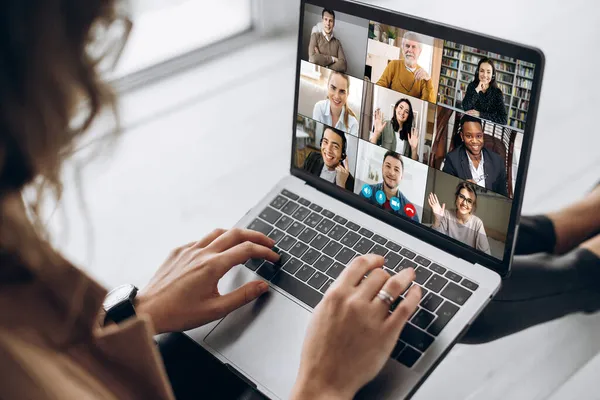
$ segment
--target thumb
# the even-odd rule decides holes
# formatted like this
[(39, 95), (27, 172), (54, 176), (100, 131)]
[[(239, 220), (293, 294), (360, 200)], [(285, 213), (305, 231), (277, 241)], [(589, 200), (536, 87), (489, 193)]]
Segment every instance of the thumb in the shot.
[(254, 300), (267, 291), (269, 287), (267, 283), (263, 281), (258, 280), (256, 281), (249, 282), (237, 289), (227, 294), (221, 296), (215, 300), (215, 305), (220, 315), (216, 318), (220, 318), (225, 316), (231, 312)]
[(442, 214), (444, 214), (445, 210), (445, 202), (442, 206)]

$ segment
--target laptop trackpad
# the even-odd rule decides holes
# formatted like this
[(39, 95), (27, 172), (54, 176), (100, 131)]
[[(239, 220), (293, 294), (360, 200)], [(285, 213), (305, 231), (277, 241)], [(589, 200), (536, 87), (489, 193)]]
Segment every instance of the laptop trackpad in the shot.
[(294, 383), (300, 362), (301, 348), (311, 313), (275, 290), (271, 290), (257, 300), (235, 311), (220, 322), (217, 326), (203, 341), (228, 359), (233, 366), (253, 380), (260, 383), (280, 398), (288, 398)]

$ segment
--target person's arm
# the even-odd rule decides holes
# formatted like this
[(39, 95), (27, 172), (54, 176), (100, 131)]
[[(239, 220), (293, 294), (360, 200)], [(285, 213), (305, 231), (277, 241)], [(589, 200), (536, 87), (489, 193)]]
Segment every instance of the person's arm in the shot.
[(318, 65), (327, 67), (333, 63), (333, 59), (330, 55), (326, 55), (318, 53), (314, 49), (318, 47), (317, 38), (320, 33), (313, 33), (310, 40), (308, 52), (309, 52), (309, 62), (313, 63)]
[(436, 92), (434, 91), (433, 80), (434, 79), (431, 79), (427, 80), (423, 80), (422, 87), (421, 95), (421, 99), (427, 101), (431, 103), (436, 103)]
[(351, 116), (349, 116), (349, 124), (350, 126), (348, 127), (349, 131), (348, 133), (356, 137), (358, 137), (358, 130), (359, 126), (358, 121), (357, 119)]
[(382, 86), (390, 89), (393, 81), (394, 75), (393, 65), (396, 65), (393, 61), (388, 63), (383, 73), (379, 79), (376, 83), (378, 86)]
[(313, 109), (313, 120), (323, 123), (323, 114), (321, 108), (321, 106), (322, 102), (320, 101), (316, 103)]
[(303, 170), (310, 172), (311, 172), (312, 162), (313, 154), (316, 154), (312, 152), (306, 157), (306, 158), (303, 164)]
[(338, 39), (337, 41), (338, 45), (339, 45), (337, 54), (335, 56), (337, 60), (332, 64), (331, 63), (330, 68), (336, 71), (340, 72), (345, 73), (347, 69), (347, 64), (345, 54), (341, 43)]
[[(224, 317), (234, 310), (254, 300), (270, 288), (263, 280), (254, 280), (227, 294), (221, 294), (215, 290), (219, 281), (230, 269), (251, 259), (266, 259), (275, 264), (279, 259), (279, 255), (272, 250), (275, 242), (264, 234), (253, 230), (236, 228), (231, 230), (217, 229), (202, 239), (180, 247), (171, 252), (169, 256), (145, 288), (141, 290), (136, 298), (136, 314), (147, 314), (151, 319), (157, 334), (169, 332), (176, 332), (189, 330)], [(189, 307), (190, 296), (197, 300), (197, 306)]]
[[(422, 296), (420, 286), (414, 285), (409, 289), (403, 301), (390, 314), (390, 304), (408, 288), (415, 277), (415, 271), (411, 268), (406, 269), (391, 277), (383, 268), (385, 258), (372, 254), (357, 257), (345, 268), (314, 311), (303, 345), (297, 379), (290, 396), (291, 400), (318, 399), (352, 399), (365, 384), (374, 379), (388, 361), (398, 340), (400, 334), (408, 319), (417, 308)], [(382, 289), (393, 299), (382, 299), (377, 296)], [(363, 279), (368, 273), (369, 279)]]
[(444, 160), (444, 165), (442, 169), (442, 171), (451, 175), (456, 176), (458, 177), (458, 173), (449, 156), (449, 154), (447, 154)]
[(505, 166), (503, 161), (501, 157), (495, 154), (496, 160), (495, 164), (498, 164), (496, 168), (499, 168), (499, 172), (498, 177), (494, 183), (493, 188), (494, 191), (504, 196), (508, 197), (507, 184), (508, 184)]
[(480, 221), (479, 224), (476, 236), (476, 241), (475, 246), (476, 244), (475, 248), (487, 254), (491, 254), (490, 247), (486, 232), (482, 221)]
[(442, 221), (444, 220), (445, 216), (445, 204), (440, 204), (438, 197), (434, 193), (430, 193), (428, 197), (428, 203), (432, 210), (434, 217), (434, 221), (432, 225), (432, 228), (443, 233), (444, 233), (442, 225)]
[(468, 111), (474, 109), (474, 106), (478, 98), (479, 94), (476, 92), (474, 83), (472, 82), (468, 84), (466, 93), (462, 101), (462, 108), (466, 111)]
[(499, 124), (506, 125), (508, 119), (502, 91), (500, 89), (494, 90), (492, 102), (492, 106), (493, 112), (480, 112), (481, 118), (486, 119)]
[(350, 191), (353, 192), (354, 190), (354, 183), (355, 181), (352, 175), (350, 174), (346, 182), (345, 189)]

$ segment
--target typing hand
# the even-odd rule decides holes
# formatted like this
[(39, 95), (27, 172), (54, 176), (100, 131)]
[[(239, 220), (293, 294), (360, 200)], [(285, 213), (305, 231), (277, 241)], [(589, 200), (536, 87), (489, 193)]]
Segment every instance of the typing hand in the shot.
[(151, 316), (157, 333), (180, 331), (194, 328), (223, 317), (232, 311), (250, 302), (268, 290), (268, 285), (261, 281), (249, 282), (232, 292), (224, 295), (220, 294), (217, 285), (219, 281), (231, 268), (252, 258), (263, 258), (276, 263), (280, 256), (271, 250), (275, 242), (261, 233), (249, 230), (233, 229), (228, 231), (220, 229), (214, 231), (203, 239), (175, 249), (159, 269), (146, 288), (137, 296), (136, 310), (138, 314), (146, 313)]
[[(371, 254), (356, 258), (342, 273), (330, 288), (315, 310), (304, 342), (300, 367), (297, 380), (292, 395), (292, 399), (317, 398), (352, 398), (360, 388), (375, 377), (389, 358), (403, 328), (407, 320), (416, 309), (421, 298), (421, 291), (417, 284), (410, 289), (404, 299), (390, 315), (390, 304), (376, 296), (382, 289), (395, 299), (410, 285), (415, 276), (414, 271), (409, 268), (392, 277), (381, 268), (384, 262), (383, 257)], [(362, 279), (370, 271), (368, 278)]]

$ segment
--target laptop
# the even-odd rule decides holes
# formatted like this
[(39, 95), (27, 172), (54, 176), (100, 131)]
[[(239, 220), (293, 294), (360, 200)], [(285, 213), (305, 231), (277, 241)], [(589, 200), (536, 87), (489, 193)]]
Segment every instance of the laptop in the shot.
[(544, 67), (544, 55), (537, 49), (357, 2), (340, 0), (301, 0), (293, 121), (279, 131), (292, 137), (290, 172), (235, 225), (262, 232), (275, 240), (281, 260), (277, 265), (263, 260), (251, 260), (230, 270), (218, 285), (223, 294), (251, 280), (262, 279), (270, 283), (269, 293), (220, 320), (186, 333), (244, 380), (269, 398), (288, 398), (297, 374), (304, 335), (313, 310), (342, 271), (355, 257), (372, 252), (385, 258), (384, 269), (392, 275), (412, 266), (424, 294), (417, 311), (411, 316), (382, 372), (359, 392), (358, 398), (410, 398), (499, 290), (502, 278), (508, 276), (517, 233)]

